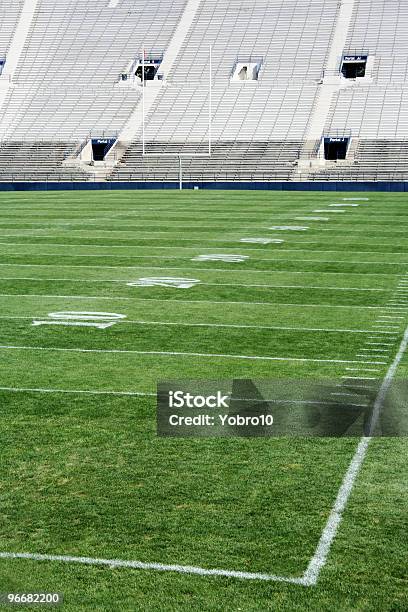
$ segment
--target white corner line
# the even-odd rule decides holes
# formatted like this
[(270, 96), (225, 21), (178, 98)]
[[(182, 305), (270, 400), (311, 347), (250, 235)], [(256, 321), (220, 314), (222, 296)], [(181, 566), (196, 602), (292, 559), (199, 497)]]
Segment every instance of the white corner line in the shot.
[[(312, 585), (316, 584), (322, 569), (326, 565), (331, 546), (335, 538), (340, 524), (342, 520), (344, 511), (366, 456), (367, 450), (372, 439), (370, 436), (363, 436), (360, 440), (356, 451), (350, 463), (338, 493), (337, 497), (319, 541), (315, 552), (303, 577), (306, 584)], [(370, 430), (370, 434), (372, 435), (385, 398), (400, 363), (408, 345), (408, 328), (407, 328), (397, 354), (384, 379), (374, 404)]]
[(207, 569), (200, 567), (174, 564), (146, 563), (138, 561), (84, 557), (27, 553), (18, 553), (0, 552), (0, 559), (23, 559), (37, 561), (49, 561), (67, 563), (74, 563), (88, 565), (98, 565), (107, 566), (110, 568), (121, 568), (164, 571), (175, 572), (185, 574), (194, 574), (202, 576), (208, 576), (227, 577), (248, 580), (274, 581), (291, 583), (306, 586), (310, 586), (303, 577), (295, 578), (268, 574), (239, 571), (216, 569)]

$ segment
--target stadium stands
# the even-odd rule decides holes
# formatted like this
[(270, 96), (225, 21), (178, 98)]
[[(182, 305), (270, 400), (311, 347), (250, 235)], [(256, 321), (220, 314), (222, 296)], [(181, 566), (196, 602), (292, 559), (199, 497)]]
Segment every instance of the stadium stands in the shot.
[[(298, 158), (299, 151), (302, 145), (301, 141), (282, 140), (276, 141), (271, 140), (265, 141), (246, 141), (240, 140), (224, 141), (215, 143), (210, 158), (198, 157), (187, 158), (183, 160), (183, 172), (185, 180), (194, 181), (256, 181), (271, 180), (272, 176), (276, 180), (290, 180)], [(155, 180), (178, 181), (178, 160), (174, 157), (143, 158), (141, 144), (134, 143), (128, 150), (109, 180), (125, 180), (148, 181)], [(206, 148), (204, 144), (193, 143), (189, 144), (154, 142), (147, 145), (148, 152), (206, 154)]]
[(6, 182), (25, 181), (59, 181), (63, 180), (70, 181), (87, 180), (87, 176), (78, 169), (64, 169), (61, 164), (68, 156), (74, 153), (75, 149), (72, 143), (52, 141), (46, 142), (35, 141), (31, 142), (25, 141), (15, 141), (4, 144), (0, 147), (0, 181)]
[[(335, 58), (338, 67), (327, 85), (329, 56), (337, 55), (339, 15), (346, 0), (255, 0), (249, 4), (241, 0), (203, 0), (195, 5), (185, 31), (180, 26), (193, 0), (161, 0), (153, 5), (146, 0), (94, 3), (39, 0), (11, 86), (0, 109), (0, 158), (7, 170), (0, 171), (0, 181), (10, 176), (30, 180), (51, 175), (57, 180), (95, 179), (90, 168), (74, 158), (89, 138), (107, 136), (119, 139), (119, 145), (112, 150), (110, 164), (97, 169), (97, 177), (106, 180), (176, 180), (178, 171), (177, 159), (141, 157), (141, 87), (118, 87), (118, 79), (145, 47), (149, 53), (164, 54), (164, 63), (175, 32), (182, 31), (180, 43), (161, 84), (157, 85), (145, 120), (148, 153), (196, 153), (208, 148), (209, 129), (208, 46), (212, 45), (213, 75), (212, 117), (213, 158), (184, 159), (185, 178), (193, 180), (290, 180), (322, 177), (327, 180), (398, 177), (408, 178), (404, 149), (408, 133), (408, 5), (401, 0), (348, 0), (353, 7), (351, 22), (343, 33), (344, 55), (365, 54), (370, 58), (369, 80), (346, 81), (340, 77), (341, 57)], [(322, 102), (326, 105), (321, 135), (349, 134), (354, 140), (349, 157), (343, 162), (322, 162), (321, 153), (309, 129), (319, 115)], [(1, 5), (0, 16), (4, 17), (0, 34), (0, 53), (7, 54), (24, 1), (18, 0)], [(252, 62), (261, 66), (255, 81), (230, 80), (237, 62)], [(386, 165), (375, 164), (378, 153), (386, 156)], [(139, 116), (130, 139), (129, 125)], [(24, 152), (30, 152), (30, 160), (24, 165)], [(307, 158), (308, 164), (297, 163)]]
[(109, 8), (109, 2), (85, 2), (81, 0), (60, 1), (50, 0), (40, 0), (39, 5), (16, 77), (16, 82), (23, 85), (41, 85), (41, 87), (112, 87), (118, 80), (120, 74), (139, 53), (144, 45), (149, 52), (164, 52), (181, 15), (187, 0), (158, 0), (153, 3), (146, 0), (121, 0), (115, 8)]
[(324, 169), (318, 170), (308, 177), (313, 180), (349, 180), (353, 181), (360, 180), (390, 180), (395, 181), (406, 180), (408, 177), (408, 139), (404, 140), (366, 140), (365, 139), (357, 141), (353, 159), (350, 163), (334, 162)]
[(249, 2), (222, 0), (207, 0), (202, 3), (193, 25), (183, 45), (183, 49), (176, 66), (170, 76), (175, 83), (206, 79), (207, 49), (209, 43), (213, 43), (214, 73), (215, 85), (225, 87), (228, 83), (234, 63), (238, 57), (248, 61), (250, 57), (263, 57), (263, 66), (259, 77), (260, 84), (269, 86), (296, 81), (317, 81), (321, 76), (327, 56), (338, 9), (338, 0), (315, 0), (311, 3), (297, 0), (255, 0)]
[(119, 89), (109, 90), (105, 88), (94, 89), (60, 88), (15, 87), (10, 93), (7, 100), (0, 112), (0, 140), (58, 140), (78, 142), (92, 134), (99, 135), (117, 133), (126, 121), (134, 106), (140, 97), (140, 92), (134, 90), (126, 91)]
[(6, 55), (16, 26), (18, 21), (21, 9), (23, 4), (23, 0), (2, 0), (0, 7), (0, 21), (1, 25), (0, 30), (0, 58)]

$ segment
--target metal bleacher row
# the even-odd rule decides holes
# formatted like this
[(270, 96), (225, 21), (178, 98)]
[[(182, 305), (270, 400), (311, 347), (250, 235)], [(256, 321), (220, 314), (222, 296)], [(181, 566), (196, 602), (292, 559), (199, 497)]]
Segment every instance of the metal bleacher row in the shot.
[[(186, 180), (265, 180), (369, 178), (408, 177), (408, 163), (405, 152), (408, 135), (408, 3), (404, 0), (355, 0), (344, 53), (365, 53), (374, 58), (370, 81), (338, 89), (332, 95), (324, 134), (350, 134), (355, 140), (352, 158), (344, 163), (330, 163), (301, 177), (297, 164), (307, 137), (308, 127), (319, 96), (342, 0), (201, 0), (181, 48), (146, 117), (146, 137), (149, 152), (201, 152), (208, 146), (208, 46), (212, 45), (213, 69), (212, 158), (184, 159), (184, 171)], [(143, 49), (164, 54), (190, 0), (130, 0), (85, 2), (81, 0), (39, 0), (13, 81), (0, 112), (0, 180), (94, 180), (92, 172), (62, 162), (79, 150), (89, 136), (118, 136), (141, 101), (141, 88), (116, 88), (119, 75)], [(176, 180), (178, 169), (176, 158), (142, 158), (140, 128), (116, 165), (106, 172), (105, 180)], [(0, 51), (7, 52), (24, 0), (1, 3)], [(262, 62), (257, 82), (230, 81), (236, 60)], [(376, 163), (377, 155), (386, 159), (386, 164)]]
[(87, 2), (80, 0), (40, 0), (28, 42), (25, 48), (16, 76), (16, 83), (54, 87), (112, 87), (129, 62), (140, 51), (142, 42), (149, 51), (165, 49), (185, 7), (186, 0), (156, 0), (152, 2), (148, 0), (120, 0), (115, 8), (109, 8), (109, 0)]
[(360, 180), (391, 180), (396, 181), (407, 180), (408, 176), (408, 139), (398, 140), (367, 140), (363, 139), (358, 142), (355, 159), (350, 163), (343, 165), (337, 163), (314, 173), (309, 178), (313, 180), (349, 180), (353, 181)]
[(78, 142), (91, 133), (100, 134), (115, 134), (122, 128), (141, 96), (140, 91), (116, 89), (114, 85), (131, 60), (139, 53), (142, 39), (148, 49), (165, 48), (179, 20), (185, 5), (185, 0), (162, 0), (153, 4), (147, 0), (121, 0), (116, 8), (109, 8), (109, 1), (87, 2), (80, 0), (55, 2), (55, 0), (39, 0), (36, 13), (13, 82), (13, 86), (0, 113), (0, 140), (31, 140), (39, 138), (43, 140), (69, 140)]
[(227, 85), (235, 60), (239, 57), (245, 59), (250, 56), (264, 59), (259, 81), (260, 85), (276, 86), (276, 83), (286, 83), (296, 81), (316, 81), (320, 78), (325, 62), (333, 29), (335, 24), (338, 7), (338, 0), (316, 0), (309, 2), (298, 0), (255, 0), (248, 2), (225, 0), (207, 0), (201, 3), (200, 9), (182, 47), (182, 51), (175, 68), (170, 75), (174, 82), (192, 81), (205, 79), (208, 59), (208, 43), (213, 44), (214, 76), (215, 85)]
[[(183, 159), (183, 171), (190, 181), (220, 181), (271, 180), (272, 176), (276, 180), (290, 180), (298, 157), (301, 141), (281, 140), (277, 141), (269, 140), (249, 141), (237, 140), (229, 141), (224, 140), (216, 142), (213, 147), (211, 157), (204, 157), (207, 150), (205, 145), (193, 142), (186, 144), (162, 142), (147, 143), (146, 148), (151, 153), (157, 152), (166, 153), (175, 152), (201, 154), (203, 157), (187, 157)], [(124, 180), (147, 181), (154, 180), (177, 181), (179, 177), (178, 161), (176, 157), (163, 157), (159, 158), (149, 157), (143, 158), (140, 143), (129, 148), (110, 180)]]
[(0, 58), (5, 57), (22, 8), (23, 4), (23, 0), (3, 0), (0, 4)]

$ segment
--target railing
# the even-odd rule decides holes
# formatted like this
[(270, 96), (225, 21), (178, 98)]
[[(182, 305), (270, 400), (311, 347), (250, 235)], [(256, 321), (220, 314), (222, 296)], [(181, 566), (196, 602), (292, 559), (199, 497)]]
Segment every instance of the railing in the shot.
[[(184, 172), (184, 181), (188, 183), (216, 182), (275, 182), (279, 181), (298, 182), (384, 182), (408, 181), (408, 172), (390, 172), (384, 171), (376, 173), (346, 171), (338, 172), (334, 171), (311, 174), (307, 173), (294, 175), (291, 170), (273, 172), (240, 172), (194, 173)], [(62, 173), (11, 173), (0, 175), (0, 183), (38, 182), (45, 183), (71, 182), (75, 183), (80, 182), (88, 183), (97, 182), (115, 183), (120, 182), (178, 182), (179, 178), (177, 172), (148, 172), (130, 173), (122, 172), (113, 177), (108, 177), (107, 181), (102, 181), (98, 175), (86, 173), (71, 173), (67, 171)]]

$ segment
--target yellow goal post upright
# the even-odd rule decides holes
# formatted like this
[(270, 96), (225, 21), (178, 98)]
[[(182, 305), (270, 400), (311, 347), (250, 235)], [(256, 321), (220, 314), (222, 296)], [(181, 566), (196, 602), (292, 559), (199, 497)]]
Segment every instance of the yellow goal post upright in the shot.
[(179, 159), (179, 189), (183, 191), (183, 172), (182, 157), (209, 158), (212, 156), (212, 90), (213, 86), (212, 63), (212, 47), (210, 44), (209, 49), (209, 80), (208, 84), (209, 90), (208, 119), (208, 153), (146, 153), (145, 128), (145, 63), (146, 51), (143, 47), (142, 62), (142, 154), (143, 158), (154, 157), (175, 157)]

